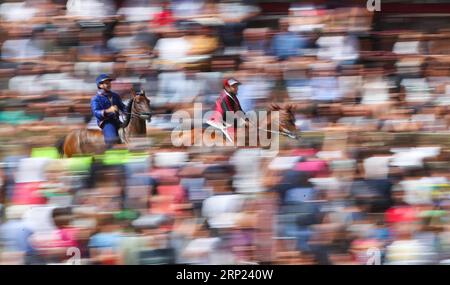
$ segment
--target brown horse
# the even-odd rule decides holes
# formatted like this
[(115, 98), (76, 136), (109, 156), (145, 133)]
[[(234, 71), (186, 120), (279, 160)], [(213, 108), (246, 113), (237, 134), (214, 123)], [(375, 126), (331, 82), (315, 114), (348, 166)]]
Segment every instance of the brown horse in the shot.
[[(151, 121), (150, 100), (145, 95), (144, 90), (137, 94), (132, 88), (131, 90), (132, 97), (126, 107), (126, 111), (123, 113), (126, 115), (126, 119), (119, 130), (120, 137), (123, 143), (128, 143), (130, 137), (137, 137), (146, 136), (146, 120)], [(103, 134), (101, 130), (84, 128), (84, 129), (73, 130), (62, 140), (58, 143), (57, 147), (60, 154), (67, 157), (71, 157), (76, 154), (85, 154), (100, 153), (106, 150)]]
[(233, 141), (231, 143), (221, 132), (221, 131), (210, 126), (206, 126), (198, 129), (190, 127), (185, 128), (181, 131), (172, 134), (172, 144), (175, 140), (177, 145), (192, 146), (210, 146), (214, 145), (219, 146), (250, 147), (268, 147), (268, 143), (272, 143), (281, 136), (289, 137), (296, 140), (300, 140), (300, 131), (295, 127), (294, 105), (281, 106), (277, 104), (272, 104), (269, 108), (266, 117), (258, 120), (250, 120), (249, 126), (237, 128), (231, 136)]

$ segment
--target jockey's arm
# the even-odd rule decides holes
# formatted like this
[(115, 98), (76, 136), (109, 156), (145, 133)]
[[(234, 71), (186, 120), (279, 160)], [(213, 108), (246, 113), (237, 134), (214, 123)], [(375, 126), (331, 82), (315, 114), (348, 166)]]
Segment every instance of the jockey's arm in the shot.
[(94, 97), (91, 102), (91, 108), (92, 112), (97, 119), (102, 120), (103, 120), (108, 117), (116, 111), (117, 111), (117, 107), (113, 106), (110, 107), (106, 109), (103, 109), (97, 100)]
[(105, 112), (106, 110), (101, 108), (101, 106), (97, 100), (94, 97), (91, 102), (91, 108), (92, 112), (97, 119), (101, 120), (105, 119), (106, 115)]
[(238, 126), (248, 126), (248, 118), (246, 118), (246, 115), (243, 109), (242, 111), (242, 108), (239, 108), (239, 110), (235, 113), (237, 116), (237, 120)]
[(238, 126), (244, 126), (248, 127), (249, 126), (249, 122), (248, 118), (244, 117), (239, 117), (238, 120)]

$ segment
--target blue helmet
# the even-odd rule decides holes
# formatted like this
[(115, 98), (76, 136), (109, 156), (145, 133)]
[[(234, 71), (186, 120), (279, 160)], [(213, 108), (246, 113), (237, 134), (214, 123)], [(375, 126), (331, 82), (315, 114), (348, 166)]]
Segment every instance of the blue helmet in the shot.
[(112, 81), (113, 79), (109, 76), (106, 74), (100, 74), (96, 79), (96, 84), (98, 88), (99, 84), (101, 84), (103, 81), (110, 80)]

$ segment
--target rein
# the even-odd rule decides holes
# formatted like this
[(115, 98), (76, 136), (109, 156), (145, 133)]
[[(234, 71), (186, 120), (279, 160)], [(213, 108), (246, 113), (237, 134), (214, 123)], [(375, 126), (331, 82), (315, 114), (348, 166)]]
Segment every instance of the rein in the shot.
[(140, 118), (140, 117), (142, 114), (134, 112), (128, 113), (130, 112), (122, 112), (123, 114), (128, 115), (134, 116)]
[[(295, 136), (294, 136), (288, 132), (287, 131), (274, 131), (262, 128), (257, 128), (260, 130), (272, 133), (278, 134), (289, 137), (290, 138), (295, 139)], [(284, 128), (282, 129), (284, 130)]]
[[(259, 127), (256, 128), (259, 130), (260, 130), (272, 133), (278, 134), (289, 137), (290, 138), (295, 139), (295, 136), (290, 133), (291, 132), (286, 131), (286, 129), (282, 127), (282, 131), (274, 131)], [(254, 127), (255, 125), (249, 121), (249, 123), (253, 125)]]
[[(134, 99), (131, 99), (130, 103), (129, 101), (129, 106), (127, 106), (126, 111), (122, 111), (121, 113), (125, 114), (127, 117), (123, 123), (122, 124), (122, 128), (124, 129), (128, 127), (130, 125), (131, 119), (133, 116), (138, 118), (140, 117), (139, 114), (136, 113), (132, 111), (134, 103)], [(130, 110), (130, 112), (127, 111)]]
[(138, 116), (141, 114), (132, 111), (133, 110), (134, 101), (134, 97), (132, 100), (131, 98), (131, 104), (130, 102), (131, 106), (129, 108), (131, 111), (132, 112), (123, 111), (122, 113), (128, 116), (129, 115), (134, 116)]
[[(133, 116), (137, 118), (142, 119), (141, 117), (142, 115), (141, 113), (133, 112), (132, 109), (133, 111), (134, 102), (134, 98), (132, 99), (131, 100), (129, 104), (132, 105), (128, 108), (126, 108), (131, 110), (130, 112), (126, 111), (122, 111), (121, 113), (125, 114), (127, 116), (133, 117)], [(125, 127), (128, 126), (131, 120), (131, 118), (127, 118), (125, 122), (126, 122)]]

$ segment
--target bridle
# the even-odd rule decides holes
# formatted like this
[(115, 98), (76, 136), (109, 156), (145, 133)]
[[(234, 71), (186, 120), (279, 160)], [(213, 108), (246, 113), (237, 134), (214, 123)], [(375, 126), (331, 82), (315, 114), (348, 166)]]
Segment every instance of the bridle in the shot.
[[(132, 100), (131, 105), (131, 109), (132, 111), (130, 112), (123, 111), (122, 113), (126, 115), (130, 115), (144, 120), (149, 118), (150, 116), (151, 118), (151, 113), (143, 113), (133, 112), (133, 108), (135, 102), (134, 101), (136, 97), (135, 97), (130, 100)], [(143, 96), (142, 94), (138, 94), (135, 96)]]

